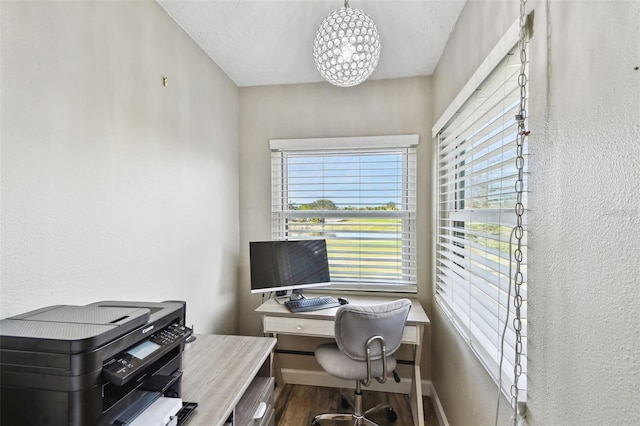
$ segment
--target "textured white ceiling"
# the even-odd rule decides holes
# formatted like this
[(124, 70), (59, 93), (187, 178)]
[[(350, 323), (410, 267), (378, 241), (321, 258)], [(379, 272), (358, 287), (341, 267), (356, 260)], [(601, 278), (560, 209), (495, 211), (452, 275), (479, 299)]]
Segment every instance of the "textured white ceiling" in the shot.
[[(324, 81), (316, 69), (312, 55), (313, 40), (319, 25), (328, 14), (344, 5), (344, 1), (334, 0), (157, 0), (177, 24), (184, 29), (238, 86), (249, 86), (306, 83)], [(380, 60), (370, 79), (383, 79), (432, 74), (466, 0), (350, 0), (349, 7), (361, 9), (373, 19), (378, 28), (382, 45)]]

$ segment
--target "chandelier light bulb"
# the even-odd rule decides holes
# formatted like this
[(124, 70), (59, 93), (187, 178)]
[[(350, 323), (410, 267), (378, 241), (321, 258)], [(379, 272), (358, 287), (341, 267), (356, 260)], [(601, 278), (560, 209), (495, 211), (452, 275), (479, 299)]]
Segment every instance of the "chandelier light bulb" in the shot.
[(347, 0), (344, 7), (333, 12), (323, 20), (317, 31), (313, 48), (314, 61), (319, 72), (330, 83), (340, 87), (348, 87), (358, 85), (367, 79), (377, 66), (380, 54), (380, 43), (377, 27), (370, 17), (360, 10), (350, 8)]

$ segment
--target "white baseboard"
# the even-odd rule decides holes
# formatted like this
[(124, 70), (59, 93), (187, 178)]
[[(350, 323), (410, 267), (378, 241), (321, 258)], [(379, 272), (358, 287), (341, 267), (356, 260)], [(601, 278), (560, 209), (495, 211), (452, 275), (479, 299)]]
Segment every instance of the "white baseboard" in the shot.
[[(297, 369), (283, 368), (281, 371), (285, 383), (301, 385), (329, 387), (355, 389), (355, 384), (353, 381), (340, 379), (330, 375), (323, 371)], [(428, 396), (432, 401), (440, 426), (449, 426), (443, 408), (431, 381), (427, 380), (421, 380), (422, 392), (424, 396)], [(374, 380), (368, 388), (370, 390), (405, 394), (409, 394), (411, 386), (411, 380), (407, 378), (401, 378), (401, 383), (396, 383), (392, 378), (382, 385)]]
[(438, 422), (440, 426), (450, 426), (447, 419), (443, 408), (438, 396), (435, 388), (432, 382), (429, 382), (431, 387), (430, 398), (434, 406), (435, 411)]

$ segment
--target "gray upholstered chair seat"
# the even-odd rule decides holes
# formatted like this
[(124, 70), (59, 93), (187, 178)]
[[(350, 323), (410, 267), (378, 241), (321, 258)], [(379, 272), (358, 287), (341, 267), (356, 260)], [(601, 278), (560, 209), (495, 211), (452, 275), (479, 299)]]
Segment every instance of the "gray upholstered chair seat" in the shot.
[[(333, 376), (344, 379), (353, 380), (363, 380), (367, 379), (367, 367), (365, 362), (354, 360), (347, 356), (341, 351), (336, 343), (327, 343), (317, 347), (315, 351), (315, 356), (318, 362), (325, 371)], [(372, 370), (371, 377), (379, 377), (383, 375), (383, 364), (382, 360), (378, 360), (371, 363)], [(394, 357), (387, 356), (387, 367), (388, 371), (393, 371), (396, 366), (396, 361)]]

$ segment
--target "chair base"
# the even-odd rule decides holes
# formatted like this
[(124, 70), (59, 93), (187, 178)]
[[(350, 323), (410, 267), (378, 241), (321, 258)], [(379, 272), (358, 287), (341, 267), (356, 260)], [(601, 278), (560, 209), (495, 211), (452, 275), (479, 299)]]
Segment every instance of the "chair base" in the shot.
[(316, 416), (311, 424), (313, 426), (320, 426), (319, 420), (343, 421), (351, 421), (353, 426), (379, 426), (378, 424), (364, 417), (356, 417), (352, 414), (347, 413), (345, 414), (324, 414)]
[(378, 424), (366, 417), (373, 413), (386, 409), (388, 418), (392, 423), (397, 419), (397, 415), (390, 404), (380, 404), (365, 411), (363, 415), (362, 410), (362, 396), (358, 385), (355, 395), (355, 400), (353, 403), (346, 394), (342, 394), (342, 401), (343, 408), (346, 408), (345, 403), (352, 408), (352, 413), (333, 413), (321, 414), (314, 417), (311, 424), (313, 426), (319, 426), (321, 420), (342, 421), (351, 421), (353, 426), (379, 426)]

